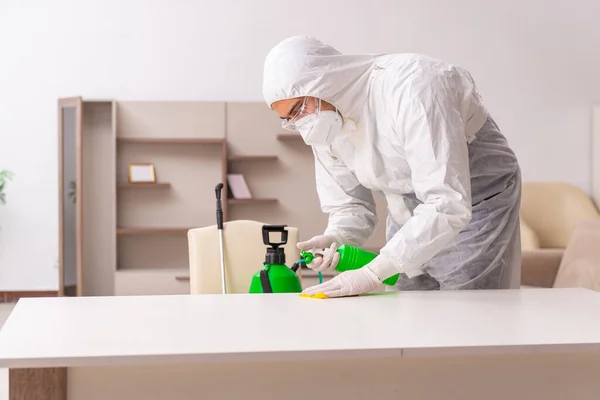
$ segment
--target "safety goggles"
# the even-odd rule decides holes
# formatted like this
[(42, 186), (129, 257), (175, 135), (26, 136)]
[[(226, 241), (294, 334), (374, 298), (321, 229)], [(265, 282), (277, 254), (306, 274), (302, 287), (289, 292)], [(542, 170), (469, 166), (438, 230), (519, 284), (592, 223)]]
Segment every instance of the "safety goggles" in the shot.
[[(321, 100), (318, 98), (313, 98), (305, 97), (301, 106), (295, 114), (294, 116), (281, 122), (282, 128), (292, 131), (297, 131), (297, 122), (304, 117), (311, 114), (319, 114), (321, 109)], [(311, 109), (314, 108), (314, 110)]]

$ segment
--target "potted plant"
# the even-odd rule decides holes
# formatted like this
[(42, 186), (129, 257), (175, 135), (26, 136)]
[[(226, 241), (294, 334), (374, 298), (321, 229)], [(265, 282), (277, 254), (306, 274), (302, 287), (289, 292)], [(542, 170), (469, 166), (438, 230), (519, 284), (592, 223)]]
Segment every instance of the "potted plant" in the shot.
[(0, 170), (0, 204), (4, 205), (5, 203), (6, 205), (6, 193), (4, 192), (5, 186), (7, 182), (11, 181), (14, 175), (11, 171), (6, 170), (2, 170), (1, 172)]

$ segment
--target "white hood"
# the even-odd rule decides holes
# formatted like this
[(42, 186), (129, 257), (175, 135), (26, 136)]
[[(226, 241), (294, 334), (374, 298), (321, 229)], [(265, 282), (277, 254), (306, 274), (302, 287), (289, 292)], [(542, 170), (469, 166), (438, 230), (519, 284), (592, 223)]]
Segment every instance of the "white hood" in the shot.
[(302, 36), (287, 38), (275, 46), (267, 55), (264, 66), (263, 89), (263, 96), (269, 108), (274, 102), (286, 99), (307, 96), (317, 97), (335, 106), (345, 118), (352, 118), (357, 116), (357, 112), (364, 104), (368, 96), (370, 76), (375, 64), (376, 55), (344, 55), (334, 48), (314, 38)]

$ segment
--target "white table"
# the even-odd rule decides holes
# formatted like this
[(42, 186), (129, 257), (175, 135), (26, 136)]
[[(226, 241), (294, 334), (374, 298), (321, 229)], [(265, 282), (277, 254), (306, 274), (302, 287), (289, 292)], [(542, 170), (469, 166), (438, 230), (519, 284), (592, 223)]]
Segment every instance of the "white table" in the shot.
[(11, 368), (11, 399), (80, 399), (90, 400), (219, 399), (486, 399), (600, 399), (600, 293), (575, 289), (535, 289), (529, 290), (391, 293), (352, 298), (321, 300), (301, 298), (296, 295), (192, 295), (170, 296), (21, 299), (0, 333), (0, 367)]

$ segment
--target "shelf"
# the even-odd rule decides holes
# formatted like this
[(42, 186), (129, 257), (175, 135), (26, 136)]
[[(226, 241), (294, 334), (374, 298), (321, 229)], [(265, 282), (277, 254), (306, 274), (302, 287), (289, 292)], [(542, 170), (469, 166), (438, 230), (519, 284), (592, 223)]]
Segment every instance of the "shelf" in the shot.
[(120, 275), (138, 276), (145, 275), (163, 275), (167, 277), (172, 277), (171, 279), (182, 282), (190, 282), (189, 268), (120, 268), (115, 272)]
[(83, 97), (82, 100), (82, 102), (87, 103), (113, 103), (113, 100), (111, 99), (93, 98), (87, 98)]
[(154, 138), (132, 137), (118, 137), (116, 141), (123, 143), (135, 143), (158, 144), (221, 144), (225, 142), (225, 139), (217, 138)]
[(141, 267), (143, 268), (118, 267), (115, 273), (122, 275), (141, 275), (148, 274), (165, 275), (172, 276), (178, 280), (189, 280), (189, 268), (185, 267), (170, 267), (148, 268)]
[(228, 204), (234, 205), (237, 204), (250, 204), (271, 203), (277, 203), (279, 199), (271, 198), (258, 198), (254, 199), (228, 199)]
[(121, 227), (117, 229), (117, 235), (141, 235), (164, 234), (186, 234), (189, 230), (195, 228), (187, 227)]
[(280, 133), (276, 135), (277, 140), (282, 141), (294, 141), (303, 142), (303, 140), (300, 134), (298, 133)]
[(114, 294), (118, 296), (131, 295), (163, 295), (167, 294), (174, 295), (190, 294), (190, 273), (189, 268), (181, 267), (161, 268), (118, 268), (115, 273), (114, 290)]
[(162, 182), (158, 182), (156, 183), (120, 183), (119, 182), (118, 187), (123, 189), (128, 188), (152, 188), (157, 187), (166, 188), (171, 186), (171, 184), (170, 183)]
[(228, 160), (231, 162), (256, 161), (274, 161), (278, 159), (278, 156), (274, 155), (232, 155), (234, 156), (229, 156)]

